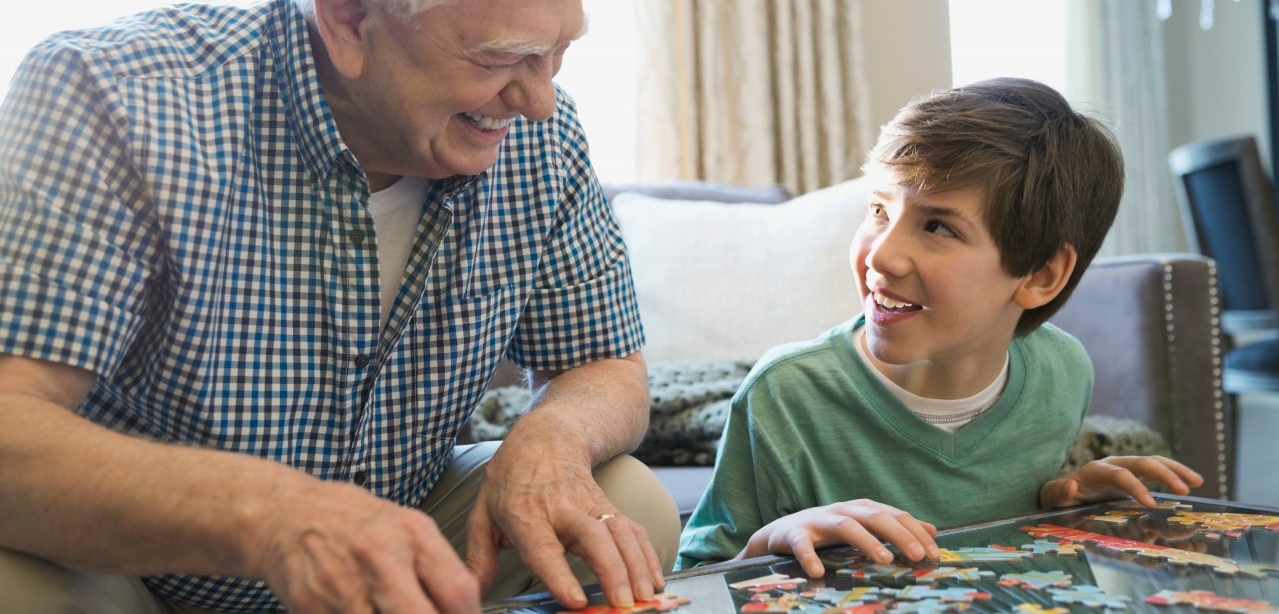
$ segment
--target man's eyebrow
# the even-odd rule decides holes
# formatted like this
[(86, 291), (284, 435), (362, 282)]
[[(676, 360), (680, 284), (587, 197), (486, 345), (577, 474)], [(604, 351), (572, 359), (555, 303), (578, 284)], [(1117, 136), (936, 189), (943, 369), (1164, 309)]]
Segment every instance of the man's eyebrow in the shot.
[[(499, 39), (481, 44), (478, 48), (480, 52), (523, 56), (530, 55), (544, 55), (551, 52), (555, 47), (519, 39)], [(577, 40), (586, 35), (589, 27), (589, 19), (584, 18), (582, 25), (578, 32), (568, 40), (572, 41)]]

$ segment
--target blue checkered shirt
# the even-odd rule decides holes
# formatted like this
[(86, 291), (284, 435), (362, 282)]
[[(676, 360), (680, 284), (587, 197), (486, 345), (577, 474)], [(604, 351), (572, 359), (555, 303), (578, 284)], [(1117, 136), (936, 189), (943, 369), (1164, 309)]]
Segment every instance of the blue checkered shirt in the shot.
[[(54, 35), (27, 56), (0, 111), (0, 352), (70, 364), (100, 375), (79, 413), (98, 424), (146, 438), (225, 449), (279, 461), (325, 479), (358, 481), (376, 495), (410, 506), (421, 502), (448, 462), (457, 435), (503, 356), (532, 369), (559, 369), (636, 352), (643, 341), (625, 249), (587, 158), (586, 143), (571, 102), (561, 93), (552, 119), (514, 122), (496, 165), (483, 175), (431, 182), (404, 280), (386, 327), (380, 324), (376, 237), (363, 170), (342, 141), (320, 88), (304, 21), (290, 0), (274, 0), (251, 7), (187, 5), (137, 15), (94, 30)], [(260, 581), (163, 575), (144, 581), (167, 598), (205, 608), (236, 612), (279, 609), (278, 601)]]

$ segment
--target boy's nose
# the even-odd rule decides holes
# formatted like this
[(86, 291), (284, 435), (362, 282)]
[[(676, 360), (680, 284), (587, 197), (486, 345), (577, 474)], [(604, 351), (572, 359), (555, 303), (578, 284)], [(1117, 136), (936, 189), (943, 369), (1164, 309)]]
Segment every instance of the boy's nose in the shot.
[(895, 232), (894, 228), (890, 227), (876, 237), (872, 242), (865, 258), (865, 265), (871, 269), (883, 275), (898, 277), (905, 275), (909, 268), (909, 260), (902, 244), (905, 239), (900, 232)]

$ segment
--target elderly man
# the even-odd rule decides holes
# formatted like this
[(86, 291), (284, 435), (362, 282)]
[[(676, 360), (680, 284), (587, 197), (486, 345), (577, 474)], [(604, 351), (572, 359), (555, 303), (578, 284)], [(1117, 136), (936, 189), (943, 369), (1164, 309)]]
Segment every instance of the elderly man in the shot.
[[(189, 5), (142, 14), (94, 30), (54, 35), (28, 55), (0, 112), (0, 516), (0, 611), (184, 612), (203, 611), (380, 612), (478, 611), (480, 601), (543, 588), (569, 607), (585, 606), (581, 582), (597, 580), (615, 606), (652, 596), (673, 559), (679, 524), (673, 504), (650, 471), (625, 454), (642, 438), (648, 416), (643, 341), (624, 248), (594, 175), (572, 103), (551, 83), (568, 46), (587, 29), (580, 0), (272, 0), (247, 8)], [(455, 446), (456, 436), (504, 356), (528, 369), (536, 400), (502, 445)]]

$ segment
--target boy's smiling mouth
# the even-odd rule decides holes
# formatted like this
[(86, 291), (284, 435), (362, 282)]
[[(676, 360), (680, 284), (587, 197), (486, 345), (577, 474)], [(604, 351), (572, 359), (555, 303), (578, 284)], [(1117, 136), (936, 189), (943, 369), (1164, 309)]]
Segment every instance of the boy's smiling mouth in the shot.
[(881, 292), (873, 290), (872, 295), (875, 305), (882, 310), (894, 313), (903, 313), (923, 309), (919, 305), (899, 300), (885, 295)]

